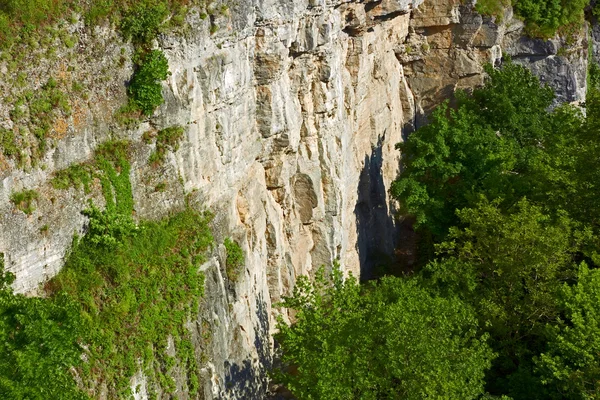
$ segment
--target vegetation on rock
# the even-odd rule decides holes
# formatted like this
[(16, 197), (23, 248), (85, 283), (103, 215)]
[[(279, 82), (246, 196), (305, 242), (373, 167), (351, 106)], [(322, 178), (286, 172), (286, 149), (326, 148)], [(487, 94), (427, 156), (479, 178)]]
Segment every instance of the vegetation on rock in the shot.
[(242, 249), (238, 243), (229, 238), (224, 239), (224, 244), (226, 251), (226, 274), (228, 278), (231, 282), (235, 282), (238, 280), (241, 270), (245, 263), (244, 254)]
[(69, 369), (82, 366), (80, 338), (86, 333), (80, 317), (77, 304), (67, 295), (59, 294), (51, 301), (46, 299), (14, 294), (10, 286), (16, 277), (12, 274), (4, 271), (4, 254), (0, 254), (0, 397), (4, 399), (20, 399), (43, 400), (50, 398), (75, 400), (88, 398), (78, 389)]
[[(158, 165), (164, 163), (167, 151), (175, 151), (179, 148), (179, 144), (183, 137), (184, 132), (184, 128), (180, 126), (172, 126), (158, 131), (155, 136), (155, 149), (149, 159), (150, 163)], [(154, 135), (146, 135), (145, 142), (150, 143), (154, 137)]]
[(549, 37), (553, 36), (559, 28), (574, 24), (580, 25), (584, 19), (584, 9), (590, 4), (589, 0), (478, 0), (475, 8), (482, 14), (495, 15), (500, 19), (503, 15), (506, 7), (512, 5), (516, 14), (526, 22), (529, 33), (534, 36)]
[[(0, 391), (3, 398), (43, 399), (50, 398), (82, 399), (95, 396), (100, 386), (105, 385), (111, 398), (131, 398), (130, 378), (141, 370), (149, 380), (148, 389), (150, 394), (175, 392), (175, 371), (186, 380), (178, 382), (192, 397), (199, 391), (199, 366), (190, 331), (186, 328), (188, 321), (196, 315), (203, 292), (203, 276), (199, 271), (205, 252), (213, 241), (208, 225), (211, 216), (188, 208), (158, 222), (143, 221), (137, 225), (132, 218), (133, 202), (130, 179), (129, 142), (112, 140), (97, 147), (93, 163), (73, 166), (56, 174), (53, 182), (56, 188), (88, 187), (95, 178), (100, 181), (106, 206), (103, 211), (93, 204), (83, 212), (90, 219), (84, 238), (75, 238), (64, 267), (45, 287), (46, 298), (29, 298), (13, 294), (9, 286), (14, 277), (8, 273), (0, 276)], [(34, 197), (30, 190), (13, 194), (15, 204), (24, 208)], [(167, 352), (168, 340), (172, 340), (171, 351)]]
[[(351, 279), (345, 282), (335, 275), (328, 286), (319, 277), (313, 285), (304, 280), (284, 305), (298, 311), (291, 327), (280, 321), (281, 332), (278, 337), (289, 373), (280, 373), (280, 380), (302, 398), (322, 398), (327, 386), (335, 398), (381, 398), (392, 392), (407, 397), (403, 389), (411, 387), (417, 398), (431, 397), (446, 398), (579, 399), (595, 399), (600, 391), (598, 354), (600, 335), (597, 305), (600, 300), (600, 209), (597, 200), (600, 194), (600, 135), (600, 89), (590, 86), (585, 114), (569, 104), (549, 109), (553, 96), (529, 71), (509, 61), (498, 70), (487, 66), (488, 80), (470, 95), (458, 92), (456, 109), (442, 104), (433, 115), (430, 124), (417, 130), (402, 144), (403, 174), (393, 185), (392, 194), (400, 201), (403, 213), (414, 216), (419, 242), (420, 261), (410, 277), (388, 278), (360, 287)], [(440, 356), (437, 339), (444, 343), (443, 350), (453, 349), (448, 343), (464, 345), (462, 356)], [(413, 339), (429, 344), (421, 352), (407, 354)], [(383, 294), (391, 291), (407, 301), (399, 308)], [(451, 362), (454, 375), (447, 375), (438, 357)], [(479, 353), (458, 338), (478, 339)], [(462, 309), (461, 318), (437, 304), (453, 304), (450, 310)], [(463, 372), (461, 363), (470, 358), (473, 371)], [(470, 390), (452, 395), (453, 385)], [(422, 396), (422, 387), (438, 388)], [(422, 378), (426, 386), (411, 386)], [(398, 368), (392, 375), (389, 371), (394, 365)], [(383, 388), (383, 395), (372, 394)], [(439, 385), (451, 385), (442, 391)]]
[[(0, 3), (0, 63), (7, 76), (2, 88), (1, 106), (10, 108), (10, 128), (0, 127), (0, 152), (18, 167), (24, 169), (39, 167), (47, 150), (72, 130), (77, 130), (79, 123), (86, 118), (86, 111), (92, 107), (88, 100), (100, 101), (116, 112), (104, 116), (108, 123), (112, 119), (128, 127), (134, 126), (142, 116), (150, 116), (163, 101), (161, 81), (167, 78), (168, 68), (166, 57), (160, 50), (153, 50), (158, 35), (173, 30), (184, 31), (186, 18), (191, 11), (205, 16), (209, 9), (212, 14), (223, 12), (223, 8), (210, 7), (212, 0), (118, 0), (96, 1), (70, 0), (7, 0)], [(110, 68), (117, 68), (123, 73), (130, 54), (134, 65), (134, 73), (124, 91), (129, 97), (128, 103), (120, 108), (114, 103), (116, 87), (123, 81), (115, 80)], [(114, 52), (114, 39), (96, 41), (102, 25), (115, 26), (122, 36), (121, 54)], [(93, 76), (85, 72), (99, 55), (95, 54), (96, 47), (103, 56), (102, 69), (95, 70)], [(133, 52), (128, 51), (127, 41), (133, 45)], [(114, 36), (110, 30), (99, 35)], [(104, 95), (106, 90), (112, 90), (111, 96)]]
[(153, 50), (142, 56), (139, 64), (128, 88), (128, 93), (137, 108), (139, 108), (144, 114), (148, 115), (152, 114), (156, 107), (163, 103), (162, 88), (161, 81), (166, 79), (168, 75), (168, 62), (161, 50)]
[[(140, 370), (151, 379), (151, 392), (160, 389), (164, 391), (174, 390), (173, 371), (176, 360), (188, 377), (187, 388), (192, 395), (198, 390), (198, 366), (194, 352), (190, 347), (191, 334), (185, 326), (189, 318), (193, 318), (198, 308), (198, 302), (203, 292), (203, 276), (198, 272), (204, 252), (212, 242), (207, 216), (190, 209), (159, 222), (144, 222), (137, 226), (125, 221), (117, 214), (92, 209), (89, 234), (82, 239), (76, 239), (68, 259), (62, 272), (45, 286), (53, 300), (63, 293), (75, 303), (86, 328), (87, 335), (81, 339), (87, 348), (86, 355), (87, 361), (77, 369), (85, 384), (92, 391), (101, 381), (107, 384), (112, 397), (128, 397), (130, 393), (130, 378)], [(168, 337), (174, 338), (176, 358), (168, 355), (166, 351)]]
[(39, 194), (36, 190), (28, 189), (23, 191), (13, 192), (10, 197), (11, 202), (20, 210), (29, 215), (32, 214), (35, 209), (33, 202), (39, 198)]

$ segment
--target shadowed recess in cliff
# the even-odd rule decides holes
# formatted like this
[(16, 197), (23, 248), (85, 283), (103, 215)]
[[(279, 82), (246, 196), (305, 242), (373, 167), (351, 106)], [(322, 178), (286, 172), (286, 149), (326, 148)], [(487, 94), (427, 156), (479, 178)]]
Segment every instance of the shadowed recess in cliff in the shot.
[(354, 212), (357, 223), (357, 247), (360, 264), (360, 280), (365, 281), (381, 275), (394, 264), (394, 251), (398, 236), (398, 230), (390, 213), (390, 209), (387, 203), (386, 188), (382, 175), (384, 135), (378, 139), (377, 145), (372, 148), (371, 156), (366, 155), (357, 190), (358, 197)]
[(225, 360), (225, 368), (226, 372), (225, 381), (225, 393), (221, 398), (234, 399), (262, 399), (267, 397), (267, 390), (268, 386), (267, 377), (267, 372), (272, 368), (272, 360), (271, 349), (269, 339), (269, 318), (266, 304), (262, 295), (258, 295), (256, 302), (256, 315), (254, 329), (255, 336), (254, 344), (257, 354), (257, 358), (243, 360), (242, 364), (232, 364)]

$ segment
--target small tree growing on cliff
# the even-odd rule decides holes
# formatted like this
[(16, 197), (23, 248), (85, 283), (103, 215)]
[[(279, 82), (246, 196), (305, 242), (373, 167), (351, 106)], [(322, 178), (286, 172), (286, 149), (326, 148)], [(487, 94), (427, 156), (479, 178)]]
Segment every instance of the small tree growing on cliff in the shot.
[(169, 73), (168, 68), (168, 62), (163, 52), (159, 50), (154, 50), (143, 56), (131, 81), (128, 92), (133, 102), (144, 114), (149, 115), (153, 113), (155, 109), (163, 103), (162, 87), (160, 82), (166, 79)]

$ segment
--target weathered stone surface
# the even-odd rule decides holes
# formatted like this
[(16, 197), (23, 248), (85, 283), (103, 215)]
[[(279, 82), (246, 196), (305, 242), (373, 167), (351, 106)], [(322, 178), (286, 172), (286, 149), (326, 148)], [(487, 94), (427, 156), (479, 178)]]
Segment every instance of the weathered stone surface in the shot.
[(549, 84), (556, 92), (556, 104), (563, 102), (577, 103), (585, 100), (587, 61), (587, 35), (585, 26), (574, 38), (567, 39), (558, 37), (549, 40), (533, 39), (525, 36), (523, 22), (514, 17), (511, 9), (507, 9), (500, 23), (491, 17), (483, 17), (474, 11), (474, 2), (432, 0), (426, 2), (413, 12), (410, 24), (413, 29), (405, 45), (397, 54), (403, 63), (408, 84), (414, 96), (417, 113), (416, 127), (426, 122), (426, 116), (437, 105), (457, 89), (474, 87), (483, 84), (484, 75), (482, 66), (486, 63), (497, 65), (501, 64), (503, 52), (511, 56), (514, 61), (529, 68), (544, 82)]
[[(157, 218), (184, 206), (185, 195), (191, 204), (211, 210), (215, 216), (213, 225), (218, 243), (230, 236), (240, 243), (246, 255), (246, 265), (237, 282), (229, 282), (224, 271), (224, 250), (217, 247), (203, 268), (206, 274), (206, 297), (198, 318), (190, 327), (210, 361), (203, 365), (204, 398), (261, 399), (267, 394), (266, 368), (270, 367), (274, 318), (280, 311), (272, 306), (293, 287), (296, 278), (338, 258), (344, 271), (367, 276), (373, 259), (392, 254), (399, 238), (388, 188), (399, 172), (399, 154), (394, 147), (408, 131), (423, 123), (428, 112), (459, 88), (470, 88), (484, 82), (482, 63), (499, 63), (504, 50), (532, 69), (558, 90), (563, 101), (583, 100), (586, 68), (584, 38), (568, 48), (562, 41), (537, 42), (521, 39), (522, 25), (507, 12), (503, 25), (474, 13), (470, 2), (440, 0), (329, 1), (321, 0), (242, 0), (232, 3), (228, 14), (215, 17), (220, 30), (210, 35), (210, 22), (192, 14), (189, 19), (192, 28), (188, 36), (163, 35), (158, 42), (168, 56), (171, 74), (163, 88), (165, 102), (153, 117), (134, 130), (120, 130), (103, 122), (102, 115), (115, 111), (103, 103), (87, 110), (95, 118), (73, 127), (43, 161), (44, 167), (24, 172), (16, 168), (2, 172), (0, 184), (0, 251), (6, 254), (8, 268), (17, 274), (16, 290), (30, 293), (59, 270), (74, 233), (81, 232), (86, 222), (79, 212), (87, 202), (81, 190), (57, 191), (48, 184), (54, 171), (90, 158), (94, 148), (111, 134), (134, 141), (132, 180), (137, 218)], [(143, 132), (173, 125), (185, 126), (184, 139), (176, 152), (167, 154), (166, 163), (157, 169), (147, 163), (153, 147), (140, 142)], [(8, 201), (12, 191), (35, 187), (41, 194), (36, 211), (29, 218)], [(118, 88), (128, 74), (123, 68), (107, 86)], [(143, 384), (143, 376), (136, 376), (131, 385)], [(39, 232), (44, 224), (50, 225), (46, 235)], [(98, 188), (93, 201), (102, 204)], [(165, 183), (165, 191), (153, 190), (160, 183)], [(201, 338), (210, 329), (210, 342)]]

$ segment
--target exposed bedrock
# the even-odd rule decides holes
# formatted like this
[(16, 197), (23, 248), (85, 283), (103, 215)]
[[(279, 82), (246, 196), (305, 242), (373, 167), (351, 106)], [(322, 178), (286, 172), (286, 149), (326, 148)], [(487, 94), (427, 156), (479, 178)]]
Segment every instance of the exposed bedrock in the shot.
[[(229, 282), (224, 271), (224, 248), (216, 248), (204, 268), (206, 275), (206, 297), (192, 330), (208, 323), (213, 333), (208, 348), (209, 361), (203, 365), (205, 398), (263, 398), (267, 391), (266, 370), (272, 361), (272, 334), (277, 310), (272, 306), (293, 287), (296, 277), (338, 260), (344, 271), (368, 278), (375, 259), (393, 256), (400, 235), (394, 216), (396, 205), (388, 194), (389, 185), (398, 176), (400, 155), (394, 147), (407, 133), (424, 122), (428, 112), (458, 89), (468, 89), (483, 83), (483, 64), (501, 62), (503, 51), (528, 67), (556, 89), (559, 101), (580, 102), (586, 94), (587, 40), (585, 31), (569, 43), (559, 38), (544, 42), (522, 36), (523, 25), (508, 10), (501, 24), (475, 13), (471, 4), (455, 0), (392, 0), (364, 1), (312, 0), (239, 0), (230, 4), (229, 12), (211, 21), (221, 29), (210, 35), (210, 22), (190, 15), (191, 30), (187, 35), (163, 35), (157, 43), (168, 57), (171, 74), (162, 89), (166, 101), (152, 118), (134, 130), (118, 129), (108, 118), (126, 96), (122, 85), (132, 70), (116, 70), (107, 86), (114, 89), (110, 95), (94, 97), (81, 110), (85, 123), (70, 121), (68, 131), (45, 156), (42, 167), (23, 171), (14, 166), (0, 170), (0, 252), (5, 252), (8, 268), (17, 274), (16, 290), (30, 293), (59, 270), (74, 233), (84, 231), (85, 219), (80, 213), (90, 196), (101, 206), (103, 201), (98, 188), (89, 196), (75, 189), (60, 191), (48, 184), (53, 172), (90, 158), (95, 147), (110, 135), (134, 141), (131, 176), (137, 218), (158, 218), (183, 206), (186, 194), (190, 202), (210, 210), (215, 216), (213, 224), (218, 242), (230, 236), (241, 244), (246, 254), (245, 270), (236, 282)], [(186, 127), (183, 142), (158, 170), (147, 162), (153, 147), (139, 140), (145, 131), (173, 125)], [(36, 210), (28, 217), (9, 201), (10, 192), (33, 187), (40, 193)], [(118, 54), (119, 46), (106, 47), (107, 56)], [(159, 182), (167, 183), (164, 191), (153, 190)], [(39, 233), (42, 225), (49, 225), (48, 233)], [(99, 38), (110, 38), (111, 32), (101, 32)], [(135, 377), (136, 386), (144, 377)]]

